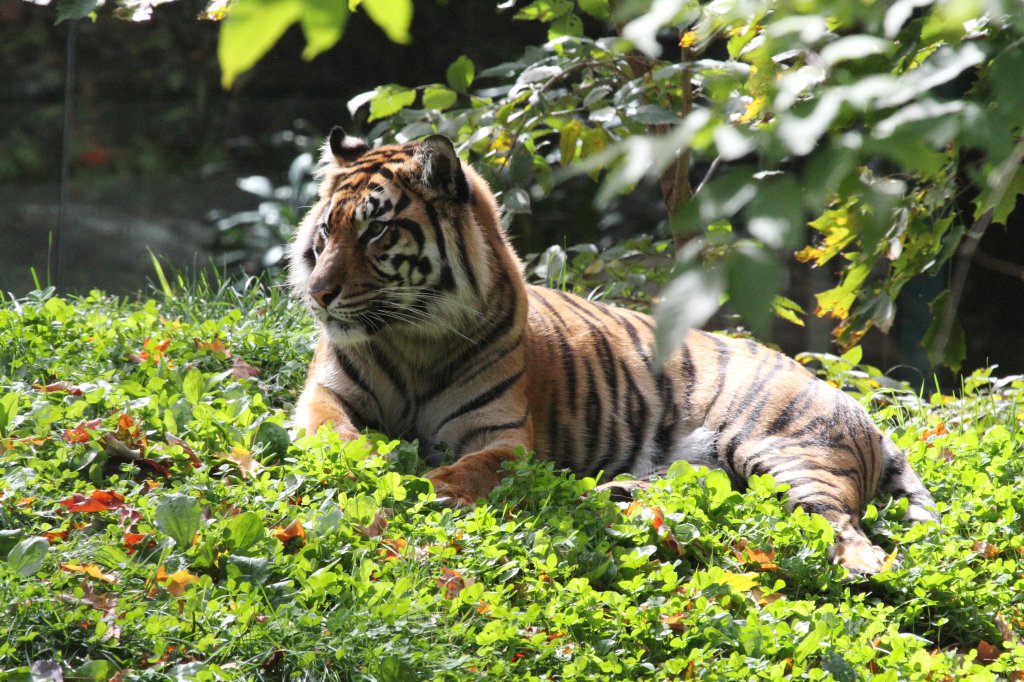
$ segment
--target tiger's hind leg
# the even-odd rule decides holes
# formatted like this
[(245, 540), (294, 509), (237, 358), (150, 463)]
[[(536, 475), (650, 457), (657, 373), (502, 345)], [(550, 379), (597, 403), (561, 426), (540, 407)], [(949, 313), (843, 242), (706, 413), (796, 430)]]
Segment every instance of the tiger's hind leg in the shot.
[(878, 491), (890, 493), (894, 501), (903, 497), (908, 499), (908, 506), (905, 518), (912, 523), (933, 522), (940, 523), (940, 517), (934, 510), (935, 502), (916, 473), (910, 465), (904, 452), (900, 449), (888, 438), (883, 436), (882, 446), (887, 460)]
[(888, 553), (869, 539), (859, 521), (866, 501), (871, 495), (871, 484), (862, 480), (863, 473), (851, 467), (845, 468), (835, 460), (827, 462), (812, 458), (801, 448), (788, 447), (770, 440), (748, 442), (738, 447), (726, 460), (741, 463), (745, 474), (771, 474), (777, 483), (789, 484), (787, 508), (801, 507), (807, 512), (822, 515), (834, 529), (835, 539), (830, 558), (854, 574), (865, 575), (878, 573), (884, 568)]

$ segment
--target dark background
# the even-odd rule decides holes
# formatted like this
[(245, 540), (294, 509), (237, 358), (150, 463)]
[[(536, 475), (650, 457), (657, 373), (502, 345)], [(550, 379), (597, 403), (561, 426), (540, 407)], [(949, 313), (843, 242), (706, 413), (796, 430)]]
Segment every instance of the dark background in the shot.
[[(351, 97), (387, 82), (410, 86), (444, 81), (446, 66), (463, 53), (481, 69), (518, 57), (524, 45), (544, 41), (545, 29), (539, 24), (512, 21), (510, 13), (497, 13), (492, 1), (417, 2), (411, 46), (395, 46), (362, 14), (353, 15), (341, 43), (311, 62), (301, 61), (302, 35), (296, 27), (230, 91), (222, 90), (216, 56), (217, 24), (195, 19), (203, 4), (182, 0), (158, 8), (152, 21), (134, 24), (104, 16), (77, 24), (72, 114), (72, 163), (62, 255), (65, 285), (78, 293), (97, 288), (128, 295), (146, 288), (153, 277), (150, 250), (175, 266), (203, 267), (222, 258), (210, 213), (252, 210), (260, 200), (236, 188), (236, 178), (256, 174), (282, 179), (297, 150), (282, 142), (281, 131), (298, 130), (319, 138), (336, 122), (354, 129), (345, 104)], [(0, 251), (0, 290), (18, 296), (56, 279), (48, 270), (59, 209), (61, 129), (64, 112), (68, 23), (54, 24), (55, 10), (16, 0), (0, 0)], [(969, 339), (966, 371), (996, 363), (1000, 375), (1024, 372), (1024, 209), (1019, 203), (1009, 225), (989, 228), (973, 263), (959, 314)], [(634, 233), (656, 231), (663, 215), (659, 195), (646, 187), (614, 207), (613, 215), (598, 215), (588, 204), (589, 186), (564, 187), (536, 207), (533, 218), (512, 225), (513, 236), (521, 253), (543, 250), (546, 245), (612, 240)], [(931, 319), (925, 303), (946, 286), (947, 274), (914, 282), (904, 289), (894, 330), (886, 336), (874, 331), (864, 339), (865, 360), (912, 382), (929, 384), (927, 358), (918, 344)], [(811, 318), (805, 330), (778, 321), (772, 338), (787, 351), (828, 350), (829, 323)], [(809, 310), (814, 308), (812, 292), (829, 287), (832, 276), (827, 270), (813, 270), (792, 263), (788, 295)]]

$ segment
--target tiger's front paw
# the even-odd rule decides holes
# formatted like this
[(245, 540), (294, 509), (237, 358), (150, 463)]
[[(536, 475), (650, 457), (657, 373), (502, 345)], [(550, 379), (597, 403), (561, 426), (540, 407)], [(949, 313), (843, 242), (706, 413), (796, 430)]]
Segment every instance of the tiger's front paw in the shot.
[(480, 499), (485, 497), (493, 487), (484, 485), (467, 472), (456, 465), (438, 467), (424, 475), (433, 483), (437, 501), (449, 507), (460, 508), (472, 506)]

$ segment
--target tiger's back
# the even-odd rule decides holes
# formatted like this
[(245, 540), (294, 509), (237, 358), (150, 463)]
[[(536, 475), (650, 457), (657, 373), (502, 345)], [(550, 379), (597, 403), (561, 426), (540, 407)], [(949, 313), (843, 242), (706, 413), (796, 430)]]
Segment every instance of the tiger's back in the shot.
[(323, 180), (321, 201), (309, 213), (291, 249), (292, 285), (319, 319), (324, 331), (296, 410), (296, 426), (310, 430), (329, 422), (347, 438), (368, 427), (421, 442), (429, 458), (438, 446), (448, 447), (458, 461), (428, 473), (438, 493), (457, 503), (474, 503), (502, 479), (501, 465), (523, 447), (583, 474), (650, 476), (679, 459), (725, 470), (738, 486), (753, 474), (767, 473), (790, 485), (789, 502), (825, 516), (837, 530), (836, 559), (855, 572), (879, 571), (886, 554), (867, 539), (858, 523), (863, 507), (880, 489), (909, 498), (911, 520), (933, 520), (932, 500), (902, 454), (849, 396), (821, 381), (790, 358), (753, 342), (694, 331), (660, 369), (653, 362), (654, 325), (649, 316), (524, 283), (520, 264), (501, 228), (495, 201), (483, 180), (459, 161), (449, 141), (435, 135), (421, 143), (371, 149), (335, 129), (327, 147), (334, 164)]

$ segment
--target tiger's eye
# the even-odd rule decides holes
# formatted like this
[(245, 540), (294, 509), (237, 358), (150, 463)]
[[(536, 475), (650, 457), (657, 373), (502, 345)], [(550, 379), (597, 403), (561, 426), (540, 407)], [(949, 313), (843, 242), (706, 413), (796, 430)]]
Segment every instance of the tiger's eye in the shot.
[(381, 221), (373, 221), (369, 223), (365, 233), (368, 240), (372, 240), (381, 236), (388, 229), (388, 224)]

